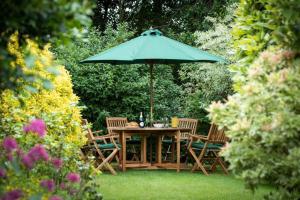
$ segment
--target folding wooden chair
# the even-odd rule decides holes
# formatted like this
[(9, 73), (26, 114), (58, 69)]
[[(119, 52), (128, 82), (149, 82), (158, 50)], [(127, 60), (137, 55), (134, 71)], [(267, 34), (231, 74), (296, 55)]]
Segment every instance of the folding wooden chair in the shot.
[[(210, 128), (209, 132), (207, 136), (201, 135), (189, 135), (188, 151), (189, 151), (192, 156), (195, 160), (196, 161), (192, 169), (192, 172), (200, 168), (205, 175), (209, 175), (204, 165), (206, 163), (210, 164), (210, 169), (208, 170), (214, 171), (217, 165), (220, 165), (225, 174), (228, 174), (228, 171), (224, 162), (220, 156), (219, 157), (219, 153), (221, 149), (228, 140), (229, 139), (225, 136), (224, 129), (218, 130), (218, 126), (214, 124), (212, 124)], [(196, 154), (197, 151), (199, 151), (199, 155)]]
[[(125, 127), (128, 122), (128, 119), (125, 117), (106, 117), (106, 119), (108, 134), (110, 135), (118, 138), (120, 136), (112, 130), (110, 129), (113, 127)], [(139, 161), (139, 157), (137, 156), (137, 152), (135, 146), (136, 144), (140, 143), (140, 140), (133, 139), (132, 137), (128, 137), (126, 142), (130, 145), (130, 152), (133, 155), (131, 160), (134, 161)]]
[[(106, 167), (113, 175), (117, 174), (115, 170), (113, 168), (110, 163), (113, 159), (113, 158), (118, 156), (118, 153), (121, 147), (120, 145), (116, 143), (112, 135), (96, 136), (95, 137), (93, 133), (91, 130), (88, 126), (87, 120), (83, 119), (83, 124), (86, 125), (87, 134), (88, 140), (88, 144), (89, 148), (94, 149), (96, 153), (100, 164), (95, 168), (100, 170), (104, 167)], [(110, 153), (109, 154), (106, 158), (105, 155), (108, 151)]]
[[(189, 137), (190, 134), (195, 135), (196, 133), (198, 122), (198, 120), (197, 119), (185, 118), (179, 118), (179, 120), (178, 127), (183, 128), (188, 128), (193, 129), (189, 132), (182, 132), (180, 137), (181, 139), (181, 144), (186, 145), (188, 145), (187, 144)], [(173, 154), (175, 149), (174, 142), (171, 140), (163, 140), (163, 143), (165, 143), (169, 144), (167, 150), (165, 154), (165, 158), (164, 159), (166, 162), (168, 155), (169, 154)], [(187, 157), (187, 155), (184, 156)]]

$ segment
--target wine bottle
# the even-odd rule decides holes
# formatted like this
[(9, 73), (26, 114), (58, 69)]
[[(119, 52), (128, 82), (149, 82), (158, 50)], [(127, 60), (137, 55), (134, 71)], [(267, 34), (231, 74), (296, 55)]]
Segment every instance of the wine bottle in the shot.
[(140, 112), (139, 122), (139, 126), (140, 128), (144, 128), (145, 124), (143, 116), (143, 114), (144, 113)]

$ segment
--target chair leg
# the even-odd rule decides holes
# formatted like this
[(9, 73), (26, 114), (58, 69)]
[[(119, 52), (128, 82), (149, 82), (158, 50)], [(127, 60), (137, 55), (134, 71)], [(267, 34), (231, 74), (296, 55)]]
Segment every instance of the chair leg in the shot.
[(214, 168), (215, 167), (216, 167), (217, 164), (219, 164), (226, 175), (228, 175), (229, 174), (226, 166), (222, 159), (218, 154), (218, 153), (213, 151), (214, 156), (215, 154), (216, 159), (214, 164), (213, 165), (215, 164)]
[(109, 163), (109, 159), (110, 161), (115, 155), (118, 151), (118, 149), (114, 149), (112, 153), (106, 158), (105, 158), (101, 152), (99, 154), (100, 158), (102, 161), (102, 162), (96, 169), (98, 170), (103, 169), (101, 168), (105, 165), (112, 174), (114, 175), (118, 174), (116, 172)]
[(165, 150), (165, 154), (164, 161), (167, 161), (168, 154), (172, 152), (170, 152), (171, 145), (168, 145), (168, 147), (166, 151)]
[(209, 175), (204, 167), (201, 162), (199, 158), (198, 156), (197, 158), (197, 156), (192, 148), (190, 148), (189, 151), (195, 160), (197, 162), (195, 163), (193, 168), (192, 171), (193, 172), (198, 168), (200, 168), (205, 175)]
[(135, 147), (133, 144), (132, 148), (133, 156), (131, 160), (132, 161), (140, 161), (137, 155), (137, 152)]

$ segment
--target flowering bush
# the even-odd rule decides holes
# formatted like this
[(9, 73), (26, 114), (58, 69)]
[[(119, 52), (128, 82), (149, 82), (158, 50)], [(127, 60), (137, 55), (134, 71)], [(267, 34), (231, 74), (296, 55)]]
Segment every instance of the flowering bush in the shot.
[(278, 0), (242, 0), (235, 15), (237, 15), (232, 33), (238, 60), (231, 68), (235, 73), (233, 78), (234, 88), (237, 93), (229, 97), (226, 103), (213, 103), (210, 107), (210, 117), (215, 123), (228, 128), (227, 134), (233, 139), (223, 152), (229, 162), (232, 172), (245, 180), (246, 184), (252, 189), (256, 188), (258, 184), (266, 183), (276, 188), (267, 198), (272, 199), (300, 199), (300, 173), (299, 169), (300, 147), (299, 121), (300, 93), (300, 61), (299, 57), (300, 47), (300, 37), (298, 25), (300, 21), (299, 2), (291, 0), (282, 1)]
[(225, 157), (230, 161), (231, 165), (230, 167), (234, 173), (244, 178), (249, 186), (253, 188), (260, 183), (267, 183), (273, 185), (279, 189), (273, 194), (276, 199), (300, 199), (300, 173), (299, 169), (300, 149), (300, 136), (299, 132), (300, 120), (299, 114), (300, 98), (300, 67), (299, 65), (300, 61), (295, 52), (279, 50), (275, 49), (261, 53), (260, 57), (250, 66), (245, 77), (248, 83), (243, 85), (241, 91), (230, 97), (225, 104), (217, 103), (213, 103), (210, 107), (211, 116), (212, 120), (220, 125), (228, 127), (228, 135), (232, 138), (232, 142), (224, 153)]
[[(41, 144), (35, 144), (26, 154), (13, 137), (9, 136), (9, 137), (4, 138), (1, 148), (0, 161), (0, 199), (7, 200), (14, 200), (22, 198), (30, 198), (41, 199), (42, 197), (59, 200), (60, 199), (80, 199), (84, 198), (83, 191), (89, 188), (84, 181), (82, 181), (80, 176), (78, 173), (70, 172), (66, 172), (69, 170), (60, 158), (51, 158), (44, 146)], [(39, 124), (44, 124), (41, 119), (32, 121), (30, 125), (24, 127), (32, 127), (34, 131), (31, 132), (36, 135), (39, 131), (46, 132), (46, 126), (40, 127)], [(98, 199), (102, 199), (100, 195)], [(49, 165), (50, 162), (53, 165)]]
[[(24, 73), (32, 74), (32, 79), (28, 85), (28, 80), (19, 78), (18, 82), (23, 83), (17, 88), (18, 96), (11, 90), (5, 89), (0, 95), (0, 141), (2, 141), (0, 172), (1, 179), (0, 186), (0, 196), (4, 199), (16, 199), (21, 196), (24, 198), (31, 197), (39, 197), (43, 196), (50, 199), (60, 199), (60, 197), (75, 199), (80, 199), (91, 198), (85, 196), (93, 193), (94, 197), (99, 193), (92, 186), (94, 183), (91, 175), (93, 168), (89, 165), (80, 160), (80, 147), (86, 143), (86, 138), (81, 126), (81, 122), (80, 109), (77, 105), (78, 97), (73, 94), (71, 81), (68, 73), (63, 66), (58, 66), (54, 63), (52, 54), (46, 45), (42, 50), (32, 40), (27, 40), (27, 45), (25, 49), (18, 46), (18, 42), (17, 35), (13, 35), (8, 46), (8, 51), (17, 58), (10, 63), (11, 67), (18, 66), (24, 67)], [(66, 176), (71, 172), (77, 172), (81, 178), (76, 177), (77, 183), (69, 182)], [(87, 187), (86, 183), (89, 181), (92, 181)], [(84, 190), (89, 190), (89, 192), (81, 192)], [(51, 197), (54, 193), (56, 196)], [(30, 56), (23, 56), (26, 54)]]
[[(18, 45), (17, 35), (13, 35), (8, 46), (9, 52), (17, 57), (16, 61), (11, 63), (12, 66), (17, 65), (25, 66), (26, 61), (23, 55), (28, 51), (35, 59), (30, 69), (26, 68), (27, 72), (51, 81), (52, 83), (51, 90), (45, 89), (44, 82), (34, 82), (36, 90), (31, 93), (26, 92), (25, 88), (18, 88), (18, 90), (23, 92), (18, 99), (12, 91), (6, 89), (0, 96), (0, 104), (2, 105), (0, 109), (0, 135), (3, 139), (7, 134), (12, 135), (22, 144), (31, 146), (37, 138), (30, 134), (24, 134), (23, 129), (26, 133), (30, 132), (34, 132), (39, 136), (43, 137), (46, 133), (41, 131), (45, 125), (42, 121), (36, 120), (30, 125), (23, 127), (23, 124), (28, 122), (34, 118), (39, 119), (43, 119), (48, 126), (45, 138), (45, 147), (56, 156), (64, 159), (68, 159), (68, 165), (75, 168), (75, 163), (78, 158), (78, 149), (86, 143), (86, 137), (80, 126), (81, 122), (80, 109), (77, 105), (78, 97), (73, 94), (71, 81), (68, 73), (63, 66), (59, 66), (55, 65), (52, 55), (47, 46), (42, 50), (33, 42), (27, 39), (27, 45), (26, 49), (22, 49)], [(51, 73), (56, 70), (56, 75)], [(22, 82), (26, 82), (26, 80), (18, 80)], [(56, 154), (60, 151), (60, 155)], [(19, 99), (23, 100), (20, 103)]]

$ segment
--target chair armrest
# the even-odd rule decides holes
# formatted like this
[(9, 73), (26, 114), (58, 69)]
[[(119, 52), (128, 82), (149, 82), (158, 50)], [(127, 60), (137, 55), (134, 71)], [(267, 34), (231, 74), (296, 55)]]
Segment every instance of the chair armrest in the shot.
[(93, 131), (92, 134), (95, 135), (100, 135), (98, 134), (103, 132), (103, 130), (96, 130), (98, 131)]
[(190, 134), (189, 135), (190, 140), (194, 140), (195, 139), (199, 140), (203, 140), (207, 141), (208, 140), (207, 136), (202, 135), (198, 135)]
[(103, 135), (101, 136), (95, 136), (93, 139), (94, 141), (99, 140), (103, 140), (110, 139), (113, 137), (110, 135)]

